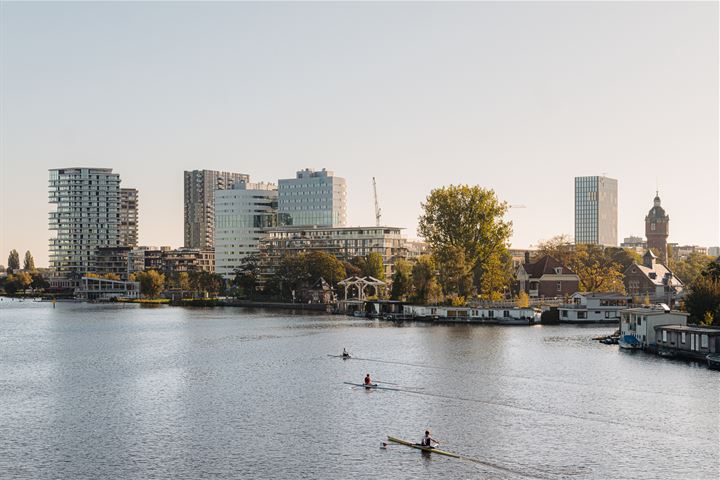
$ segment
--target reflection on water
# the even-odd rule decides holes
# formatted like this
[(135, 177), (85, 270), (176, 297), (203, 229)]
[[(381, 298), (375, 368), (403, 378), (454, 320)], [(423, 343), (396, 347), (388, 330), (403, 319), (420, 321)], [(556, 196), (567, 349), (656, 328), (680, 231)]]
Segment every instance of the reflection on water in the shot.
[[(720, 375), (700, 365), (623, 352), (590, 340), (612, 327), (530, 327), (401, 325), (340, 317), (231, 309), (143, 308), (131, 305), (90, 305), (0, 302), (0, 469), (3, 478), (392, 478), (445, 477), (452, 478), (718, 478), (718, 420)], [(446, 449), (463, 455), (461, 461), (400, 446), (379, 448), (389, 434), (417, 442), (427, 427)], [(342, 383), (361, 381), (368, 372), (387, 389), (369, 391)], [(330, 356), (345, 347), (355, 355), (350, 361)]]

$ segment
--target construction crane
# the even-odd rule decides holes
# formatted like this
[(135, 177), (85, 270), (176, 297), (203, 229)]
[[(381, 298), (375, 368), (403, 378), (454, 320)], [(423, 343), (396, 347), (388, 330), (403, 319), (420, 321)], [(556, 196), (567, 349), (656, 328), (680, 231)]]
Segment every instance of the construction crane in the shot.
[(381, 211), (379, 205), (377, 193), (376, 182), (375, 177), (372, 178), (373, 182), (374, 202), (374, 203), (376, 223), (376, 226), (381, 226)]

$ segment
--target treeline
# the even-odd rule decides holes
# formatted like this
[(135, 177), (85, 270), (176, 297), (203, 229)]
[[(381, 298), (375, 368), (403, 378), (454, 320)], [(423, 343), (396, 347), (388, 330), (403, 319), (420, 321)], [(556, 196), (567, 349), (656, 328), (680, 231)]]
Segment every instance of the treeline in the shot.
[(49, 289), (49, 284), (42, 274), (37, 271), (33, 257), (30, 251), (26, 251), (21, 270), (20, 263), (20, 257), (17, 250), (11, 249), (8, 257), (7, 268), (0, 266), (0, 272), (5, 272), (6, 276), (0, 277), (0, 290), (9, 295), (15, 295), (19, 293), (26, 293), (30, 288), (34, 291)]

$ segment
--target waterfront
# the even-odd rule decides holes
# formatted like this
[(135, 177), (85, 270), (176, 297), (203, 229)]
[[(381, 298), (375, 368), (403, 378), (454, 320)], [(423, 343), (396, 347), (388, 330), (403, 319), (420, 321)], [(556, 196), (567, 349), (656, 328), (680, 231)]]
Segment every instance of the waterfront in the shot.
[[(611, 333), (613, 326), (544, 326), (520, 327), (402, 324), (335, 316), (285, 313), (228, 308), (203, 309), (62, 303), (4, 302), (0, 302), (0, 469), (3, 478), (413, 478), (422, 476), (456, 478), (717, 478), (720, 458), (718, 439), (720, 376), (703, 365), (665, 359), (640, 352), (626, 352), (590, 340), (594, 336)], [(473, 462), (428, 455), (403, 447), (378, 448), (388, 434), (417, 441), (427, 426), (447, 449), (478, 460)], [(342, 382), (360, 382), (367, 371), (380, 381), (396, 383), (417, 393), (355, 390)], [(343, 360), (326, 356), (341, 352), (344, 346), (363, 360)]]

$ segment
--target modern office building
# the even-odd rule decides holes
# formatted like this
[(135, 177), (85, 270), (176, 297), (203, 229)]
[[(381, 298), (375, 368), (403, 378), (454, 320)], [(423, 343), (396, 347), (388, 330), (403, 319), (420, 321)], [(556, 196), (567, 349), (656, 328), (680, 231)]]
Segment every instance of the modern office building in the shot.
[(323, 251), (331, 254), (342, 261), (349, 261), (356, 257), (369, 255), (371, 253), (379, 253), (383, 259), (386, 279), (390, 278), (394, 272), (394, 262), (399, 259), (407, 259), (406, 239), (401, 235), (402, 228), (394, 227), (344, 227), (340, 228), (324, 227), (281, 226), (268, 229), (268, 235), (260, 241), (260, 251), (264, 270), (271, 275), (283, 256), (314, 251)]
[(278, 200), (279, 220), (280, 224), (299, 226), (345, 227), (347, 219), (347, 199), (346, 182), (344, 178), (334, 176), (332, 171), (323, 170), (317, 171), (306, 169), (297, 172), (295, 179), (280, 179), (278, 183)]
[(618, 187), (617, 180), (602, 176), (575, 177), (575, 244), (595, 244), (607, 246), (617, 246), (618, 204)]
[(234, 277), (236, 269), (240, 268), (247, 258), (258, 254), (259, 241), (267, 235), (267, 229), (277, 225), (278, 190), (276, 184), (266, 183), (253, 183), (239, 182), (227, 190), (215, 190), (215, 215), (214, 246), (215, 250), (216, 272), (225, 278), (229, 279)]
[(620, 245), (620, 247), (633, 250), (638, 253), (643, 254), (647, 249), (647, 242), (642, 237), (636, 236), (631, 236), (629, 237), (625, 237)]
[(249, 182), (249, 176), (245, 174), (204, 170), (184, 171), (184, 247), (189, 248), (195, 248), (202, 249), (213, 248), (214, 234), (214, 208), (213, 203), (215, 190), (223, 190), (229, 188), (236, 183), (242, 181)]
[(138, 190), (133, 188), (120, 188), (120, 195), (119, 226), (120, 245), (124, 246), (133, 247), (137, 246), (138, 242)]
[(55, 210), (49, 213), (49, 229), (55, 232), (55, 237), (49, 240), (49, 262), (55, 277), (79, 276), (88, 272), (95, 272), (96, 249), (106, 247), (116, 247), (120, 245), (119, 219), (120, 203), (120, 176), (109, 168), (63, 168), (49, 170), (49, 203), (57, 205)]

